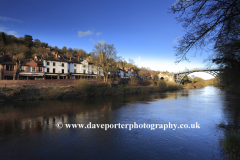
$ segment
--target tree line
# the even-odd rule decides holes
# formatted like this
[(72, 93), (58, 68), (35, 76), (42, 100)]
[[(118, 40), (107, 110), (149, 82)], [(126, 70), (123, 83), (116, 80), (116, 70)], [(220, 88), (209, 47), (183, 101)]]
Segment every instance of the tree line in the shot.
[(82, 49), (73, 48), (68, 48), (65, 46), (61, 48), (61, 49), (56, 46), (52, 47), (48, 43), (42, 42), (38, 39), (33, 39), (31, 35), (25, 35), (24, 37), (20, 37), (18, 38), (12, 35), (8, 35), (4, 32), (0, 32), (0, 54), (7, 53), (11, 56), (15, 55), (22, 58), (31, 59), (36, 55), (41, 55), (45, 53), (49, 54), (52, 51), (58, 52), (59, 55), (64, 55), (68, 57), (73, 56), (80, 56), (85, 59), (86, 58), (90, 55), (85, 51)]

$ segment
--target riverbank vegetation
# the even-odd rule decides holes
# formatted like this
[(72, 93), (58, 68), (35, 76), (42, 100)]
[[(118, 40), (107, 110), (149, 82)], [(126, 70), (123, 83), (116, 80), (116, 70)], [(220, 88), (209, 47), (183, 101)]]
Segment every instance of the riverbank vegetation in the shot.
[(237, 133), (232, 131), (231, 133), (225, 135), (225, 136), (222, 140), (221, 146), (223, 147), (225, 152), (228, 154), (226, 154), (227, 159), (232, 160), (236, 160), (240, 159), (240, 135)]
[(215, 78), (209, 80), (205, 80), (201, 78), (192, 76), (190, 77), (186, 76), (183, 80), (183, 84), (182, 87), (186, 89), (188, 89), (201, 88), (207, 86), (212, 86), (219, 87), (220, 85), (217, 79)]
[(25, 86), (21, 87), (1, 88), (0, 91), (0, 101), (9, 100), (34, 100), (57, 99), (64, 99), (84, 97), (91, 97), (112, 96), (130, 94), (135, 94), (152, 93), (159, 92), (176, 90), (181, 89), (181, 86), (173, 82), (158, 81), (138, 79), (137, 78), (133, 78), (128, 81), (124, 82), (119, 81), (113, 81), (113, 83), (108, 82), (106, 84), (101, 81), (97, 81), (90, 84), (89, 81), (83, 79), (76, 81), (76, 83), (72, 85), (66, 86), (62, 86), (58, 85), (49, 87)]

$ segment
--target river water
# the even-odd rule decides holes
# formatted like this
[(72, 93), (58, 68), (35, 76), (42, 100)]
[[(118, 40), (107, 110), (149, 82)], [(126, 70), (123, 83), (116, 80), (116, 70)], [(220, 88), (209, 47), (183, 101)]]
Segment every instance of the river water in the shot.
[[(201, 89), (175, 91), (172, 92), (149, 94), (120, 96), (112, 97), (49, 101), (33, 101), (4, 103), (0, 103), (0, 159), (122, 159), (207, 159), (222, 159), (222, 149), (220, 145), (220, 139), (224, 134), (228, 132), (228, 126), (232, 126), (239, 127), (240, 113), (240, 104), (239, 95), (227, 92), (214, 87), (206, 87)], [(67, 128), (65, 124), (83, 124), (88, 127), (92, 124), (122, 124), (137, 124), (139, 128), (127, 128), (105, 129), (95, 127), (90, 129), (84, 128)], [(152, 124), (159, 124), (156, 128), (149, 126)], [(165, 129), (160, 127), (160, 124), (165, 125)], [(174, 123), (177, 127), (173, 128)]]

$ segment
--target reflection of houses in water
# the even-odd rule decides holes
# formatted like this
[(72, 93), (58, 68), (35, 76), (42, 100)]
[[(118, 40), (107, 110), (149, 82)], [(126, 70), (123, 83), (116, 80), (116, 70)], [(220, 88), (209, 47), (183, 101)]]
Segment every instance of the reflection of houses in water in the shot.
[(65, 122), (66, 124), (68, 120), (68, 116), (67, 115), (63, 115), (61, 116), (46, 117), (40, 116), (42, 117), (32, 118), (24, 119), (20, 120), (20, 124), (19, 125), (21, 129), (33, 129), (37, 128), (46, 129), (50, 129), (55, 127), (56, 123), (61, 122), (64, 124)]
[(68, 116), (66, 115), (61, 115), (61, 116), (43, 117), (43, 116), (32, 118), (28, 118), (17, 120), (10, 121), (6, 121), (3, 126), (0, 123), (0, 133), (3, 132), (16, 132), (20, 130), (28, 131), (32, 132), (32, 131), (49, 129), (56, 128), (56, 123), (61, 122), (64, 124), (68, 122)]
[(88, 111), (84, 112), (81, 112), (75, 115), (75, 123), (81, 124), (85, 124), (88, 123), (93, 120), (93, 121), (103, 117), (106, 116), (106, 112), (110, 111), (112, 107), (112, 105), (103, 105), (103, 107), (100, 111), (95, 109), (95, 110)]

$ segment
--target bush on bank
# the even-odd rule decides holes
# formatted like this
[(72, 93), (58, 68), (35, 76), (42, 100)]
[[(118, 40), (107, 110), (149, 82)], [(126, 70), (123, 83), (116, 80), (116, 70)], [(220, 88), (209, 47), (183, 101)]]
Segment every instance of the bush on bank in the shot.
[(240, 159), (240, 135), (235, 132), (231, 132), (231, 133), (226, 135), (223, 140), (223, 144), (222, 145), (226, 152), (228, 156), (228, 159), (235, 160)]
[(182, 88), (174, 82), (169, 82), (161, 81), (157, 82), (150, 82), (155, 84), (152, 86), (139, 86), (136, 82), (137, 79), (133, 79), (128, 85), (121, 87), (113, 87), (111, 83), (104, 84), (100, 82), (95, 82), (91, 84), (85, 79), (77, 81), (74, 85), (64, 86), (59, 86), (57, 85), (53, 87), (34, 87), (26, 86), (15, 88), (1, 88), (0, 93), (0, 100), (35, 100), (54, 99), (75, 98), (79, 97), (94, 96), (120, 95), (127, 94), (133, 94), (150, 93), (157, 92), (175, 90)]

